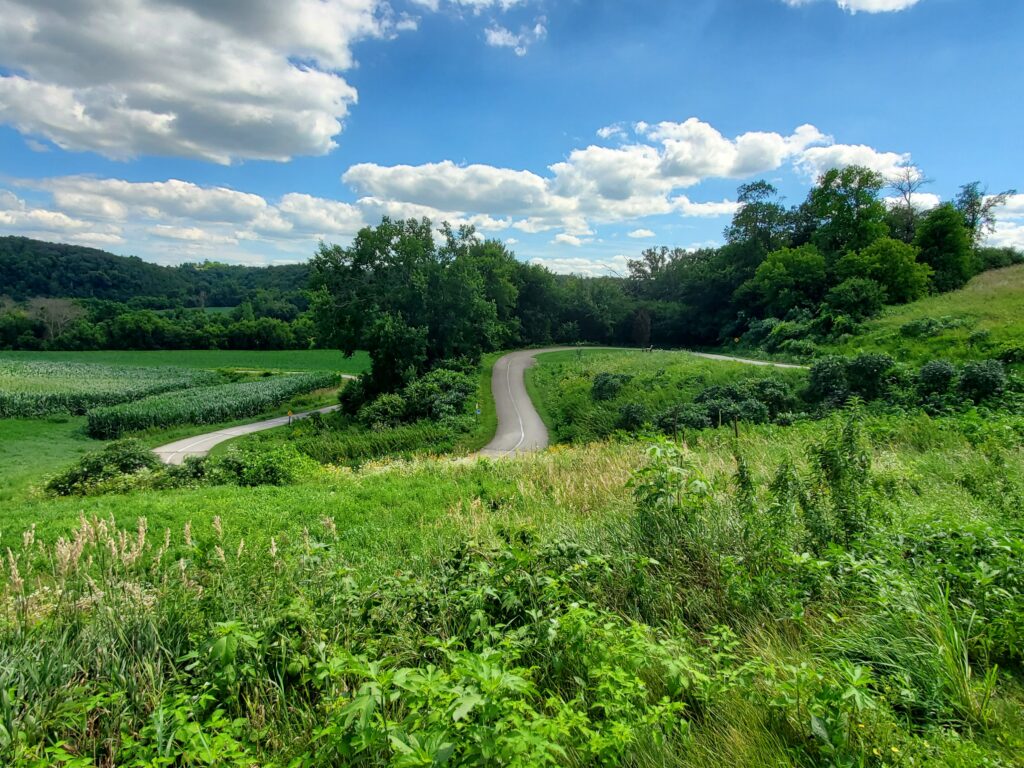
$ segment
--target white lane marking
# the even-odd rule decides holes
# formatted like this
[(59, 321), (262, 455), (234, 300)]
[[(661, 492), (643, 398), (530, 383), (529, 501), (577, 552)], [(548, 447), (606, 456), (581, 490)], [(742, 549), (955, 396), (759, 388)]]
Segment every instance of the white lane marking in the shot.
[(514, 454), (520, 447), (525, 440), (525, 429), (521, 413), (518, 405), (512, 394), (510, 379), (511, 361), (511, 355), (506, 364), (506, 370), (507, 390), (518, 420), (521, 433), (520, 439), (517, 443), (508, 453)]

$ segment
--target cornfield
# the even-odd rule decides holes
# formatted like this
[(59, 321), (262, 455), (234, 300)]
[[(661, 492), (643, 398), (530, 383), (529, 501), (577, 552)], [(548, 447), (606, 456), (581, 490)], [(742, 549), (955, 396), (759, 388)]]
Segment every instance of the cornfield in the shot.
[(89, 436), (101, 439), (114, 439), (126, 433), (185, 424), (209, 424), (257, 415), (296, 395), (334, 386), (338, 383), (338, 375), (329, 373), (308, 373), (268, 378), (256, 381), (195, 388), (184, 391), (147, 397), (133, 402), (90, 410), (87, 415)]
[(140, 367), (68, 362), (0, 360), (0, 418), (15, 417), (38, 417), (56, 413), (83, 414), (91, 408), (114, 405), (152, 395), (193, 387), (207, 386), (218, 381), (218, 375), (211, 371), (169, 367)]

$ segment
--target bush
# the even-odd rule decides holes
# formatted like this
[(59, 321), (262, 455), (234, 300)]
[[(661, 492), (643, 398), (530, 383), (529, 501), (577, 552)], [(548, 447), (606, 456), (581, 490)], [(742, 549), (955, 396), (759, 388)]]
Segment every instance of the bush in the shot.
[(773, 418), (780, 413), (791, 411), (797, 406), (798, 400), (790, 384), (782, 379), (771, 377), (772, 378), (756, 379), (747, 382), (746, 387), (752, 398), (764, 404)]
[(923, 365), (918, 374), (918, 390), (921, 395), (926, 397), (933, 396), (943, 396), (949, 393), (952, 388), (956, 374), (956, 370), (952, 363), (942, 360), (932, 360)]
[(1003, 364), (997, 360), (984, 360), (966, 363), (960, 371), (959, 389), (964, 396), (978, 403), (1002, 393), (1007, 383), (1007, 377)]
[(1010, 345), (1005, 345), (997, 352), (996, 356), (998, 360), (1007, 365), (1024, 363), (1024, 346), (1012, 344)]
[(831, 289), (825, 298), (825, 305), (834, 312), (847, 315), (857, 321), (861, 321), (874, 317), (880, 313), (885, 303), (886, 293), (882, 285), (874, 280), (864, 278), (854, 277), (845, 280)]
[(684, 429), (703, 429), (713, 426), (710, 418), (707, 407), (694, 403), (683, 403), (672, 406), (664, 411), (655, 418), (655, 426), (662, 432), (669, 435), (673, 435)]
[(596, 401), (610, 400), (617, 396), (621, 389), (632, 380), (632, 376), (624, 374), (619, 374), (604, 372), (600, 372), (595, 377), (591, 389), (591, 397)]
[(632, 432), (638, 432), (650, 419), (650, 412), (648, 408), (644, 403), (624, 403), (619, 410), (617, 421), (617, 428)]
[(859, 396), (866, 400), (876, 400), (884, 394), (886, 383), (886, 375), (893, 369), (895, 362), (889, 355), (881, 353), (863, 353), (847, 361), (846, 366), (846, 376), (850, 392)]
[(910, 321), (902, 325), (899, 330), (901, 335), (910, 338), (922, 338), (935, 336), (945, 330), (952, 330), (966, 325), (966, 320), (947, 316), (939, 318), (928, 317)]
[(61, 496), (78, 495), (86, 495), (103, 491), (110, 485), (129, 476), (157, 467), (160, 463), (153, 453), (136, 440), (127, 439), (114, 442), (99, 451), (88, 453), (68, 469), (48, 481), (45, 488), (50, 493)]
[(284, 485), (294, 482), (311, 468), (311, 460), (299, 453), (294, 446), (286, 444), (269, 450), (262, 449), (232, 450), (220, 459), (213, 460), (208, 472), (210, 480), (214, 483), (233, 483), (241, 486)]
[(372, 402), (363, 406), (360, 410), (358, 416), (361, 423), (365, 426), (374, 429), (392, 428), (402, 423), (406, 412), (406, 402), (400, 395), (392, 393), (379, 396)]
[(464, 414), (469, 400), (477, 391), (477, 383), (474, 377), (464, 373), (442, 369), (436, 369), (408, 384), (403, 391), (406, 403), (406, 417), (410, 420), (425, 418), (436, 419)]
[(367, 401), (367, 393), (365, 383), (363, 377), (353, 380), (349, 380), (342, 388), (339, 393), (338, 398), (341, 410), (345, 414), (351, 416), (355, 416)]
[(847, 375), (847, 360), (840, 356), (833, 355), (819, 359), (810, 368), (808, 380), (808, 396), (811, 401), (830, 404), (840, 404), (846, 401), (850, 394), (850, 387)]

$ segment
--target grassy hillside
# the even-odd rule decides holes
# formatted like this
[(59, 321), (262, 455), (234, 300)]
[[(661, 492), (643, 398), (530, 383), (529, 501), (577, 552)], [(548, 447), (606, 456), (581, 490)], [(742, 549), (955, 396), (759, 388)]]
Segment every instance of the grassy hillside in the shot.
[(899, 360), (917, 363), (939, 358), (955, 362), (986, 357), (997, 357), (1006, 347), (1024, 347), (1024, 264), (979, 274), (964, 289), (927, 298), (907, 305), (890, 308), (882, 317), (868, 322), (863, 332), (839, 344), (828, 347), (826, 351), (844, 354), (855, 354), (862, 351), (889, 353)]

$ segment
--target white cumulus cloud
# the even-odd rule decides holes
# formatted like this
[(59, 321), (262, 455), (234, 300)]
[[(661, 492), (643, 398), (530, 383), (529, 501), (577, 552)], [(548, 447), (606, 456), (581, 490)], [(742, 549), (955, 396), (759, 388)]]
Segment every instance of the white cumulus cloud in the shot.
[(144, 154), (192, 157), (226, 164), (237, 158), (284, 160), (297, 155), (321, 155), (333, 148), (343, 120), (358, 95), (340, 73), (353, 67), (352, 44), (361, 39), (392, 34), (397, 22), (389, 6), (380, 0), (248, 0), (244, 2), (193, 0), (0, 0), (0, 67), (9, 71), (0, 78), (0, 120), (31, 136), (44, 137), (65, 150), (91, 150), (119, 160)]

